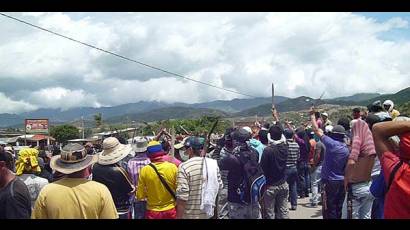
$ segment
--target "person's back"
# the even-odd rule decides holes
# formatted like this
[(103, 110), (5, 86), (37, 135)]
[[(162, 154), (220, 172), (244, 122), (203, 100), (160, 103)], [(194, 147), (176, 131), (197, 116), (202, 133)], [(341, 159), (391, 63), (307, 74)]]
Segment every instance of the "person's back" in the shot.
[(133, 185), (128, 177), (128, 173), (121, 167), (115, 164), (109, 165), (101, 165), (97, 163), (94, 165), (92, 170), (93, 174), (93, 180), (103, 184), (108, 188), (112, 196), (116, 207), (119, 212), (125, 212), (129, 209), (130, 205), (130, 198), (129, 194), (133, 189)]
[(299, 158), (300, 154), (300, 149), (298, 144), (292, 139), (288, 139), (287, 141), (288, 145), (288, 155), (286, 163), (286, 167), (289, 168), (296, 168), (297, 166), (297, 162)]
[(31, 206), (33, 209), (34, 205), (34, 204), (42, 188), (48, 184), (48, 180), (40, 177), (33, 174), (23, 174), (18, 177), (25, 183), (29, 191), (31, 199)]
[[(161, 182), (158, 176), (154, 170), (150, 165), (147, 165), (142, 168), (139, 176), (139, 180), (137, 194), (137, 199), (140, 200), (147, 199), (147, 210), (158, 211), (164, 211), (169, 210), (175, 208), (175, 200), (165, 187)], [(177, 190), (176, 189), (176, 179), (178, 168), (172, 163), (166, 162), (154, 162), (152, 163), (157, 169), (160, 174), (173, 191)]]
[(324, 135), (321, 138), (322, 143), (325, 144), (326, 152), (324, 156), (324, 161), (322, 167), (322, 171), (321, 178), (328, 180), (344, 180), (344, 172), (349, 152), (348, 148), (346, 144), (342, 142), (334, 140), (328, 136)]
[(285, 176), (286, 164), (288, 157), (288, 146), (283, 143), (276, 145), (270, 145), (264, 149), (261, 161), (261, 166), (264, 172), (266, 178), (266, 182), (267, 186), (271, 185), (275, 185), (281, 183), (285, 181)]
[[(181, 164), (179, 168), (178, 181), (177, 197), (179, 199), (183, 198), (186, 202), (183, 218), (186, 219), (208, 219), (209, 217), (204, 211), (200, 209), (201, 204), (202, 192), (202, 185), (203, 181), (202, 178), (204, 163), (204, 157), (194, 157)], [(211, 161), (213, 159), (207, 159), (207, 161)], [(219, 169), (215, 168), (218, 170), (216, 174), (218, 175)], [(219, 182), (222, 183), (222, 181)]]
[[(44, 186), (48, 184), (48, 180), (40, 177), (38, 175), (42, 170), (40, 166), (42, 162), (37, 161), (42, 159), (38, 157), (39, 151), (33, 148), (27, 148), (19, 151), (18, 155), (18, 159), (16, 162), (16, 174), (26, 185), (29, 191), (31, 199), (31, 207), (33, 208), (36, 200), (41, 190)], [(42, 150), (43, 154), (46, 153)]]
[(81, 178), (65, 178), (50, 184), (46, 185), (40, 193), (31, 217), (34, 219), (107, 219), (118, 218), (118, 215), (110, 193), (107, 187), (100, 183)]
[(4, 187), (0, 189), (0, 219), (29, 219), (31, 214), (31, 210), (30, 195), (26, 185), (20, 179), (16, 177), (11, 181)]

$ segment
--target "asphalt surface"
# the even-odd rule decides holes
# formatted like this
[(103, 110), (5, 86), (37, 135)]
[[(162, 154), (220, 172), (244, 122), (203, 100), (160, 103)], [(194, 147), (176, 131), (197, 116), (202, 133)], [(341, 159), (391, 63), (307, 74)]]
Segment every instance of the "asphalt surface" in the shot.
[[(300, 198), (302, 199), (298, 199), (298, 203), (297, 210), (289, 210), (289, 215), (290, 219), (322, 219), (322, 207), (323, 206), (319, 205), (315, 208), (311, 207), (310, 206), (309, 198)], [(290, 205), (289, 203), (289, 207), (290, 209)]]

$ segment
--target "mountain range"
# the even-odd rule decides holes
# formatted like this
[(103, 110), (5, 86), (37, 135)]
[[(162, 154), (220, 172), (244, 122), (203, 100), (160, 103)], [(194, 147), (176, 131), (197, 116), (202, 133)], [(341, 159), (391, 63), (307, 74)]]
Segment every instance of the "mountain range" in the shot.
[[(98, 113), (101, 113), (104, 121), (111, 123), (118, 123), (127, 120), (152, 121), (158, 120), (184, 118), (196, 118), (205, 115), (213, 115), (227, 117), (254, 116), (254, 115), (265, 116), (270, 114), (271, 102), (271, 97), (259, 98), (224, 100), (218, 100), (209, 102), (192, 104), (182, 103), (167, 103), (155, 101), (142, 101), (109, 107), (102, 107), (98, 108), (88, 107), (74, 108), (63, 111), (59, 109), (41, 109), (20, 114), (0, 114), (0, 127), (13, 127), (22, 125), (25, 118), (48, 118), (52, 124), (56, 124), (75, 121), (84, 118), (89, 123), (93, 121), (93, 116)], [(312, 105), (331, 104), (344, 106), (355, 105), (365, 106), (376, 100), (381, 100), (382, 102), (387, 99), (394, 101), (398, 105), (410, 101), (410, 86), (394, 94), (364, 93), (357, 94), (350, 96), (319, 100), (303, 96), (295, 98), (290, 98), (279, 96), (275, 96), (275, 104), (279, 112), (294, 111), (307, 109)]]

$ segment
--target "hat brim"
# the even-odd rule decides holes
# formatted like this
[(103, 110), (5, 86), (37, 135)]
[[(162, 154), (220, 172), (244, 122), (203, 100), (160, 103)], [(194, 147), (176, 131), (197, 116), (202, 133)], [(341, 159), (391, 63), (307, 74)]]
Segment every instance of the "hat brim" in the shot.
[(113, 151), (111, 151), (103, 150), (100, 155), (99, 153), (98, 163), (102, 165), (109, 165), (114, 164), (120, 161), (130, 154), (133, 151), (131, 146), (121, 144), (119, 148), (118, 148)]
[(143, 147), (139, 148), (138, 147), (134, 147), (133, 150), (133, 151), (137, 153), (142, 152), (146, 152), (147, 151), (147, 147)]
[(180, 143), (175, 145), (174, 146), (175, 149), (180, 149), (184, 147), (184, 144), (183, 143)]
[(82, 170), (90, 166), (98, 161), (98, 156), (96, 155), (87, 155), (85, 159), (83, 161), (75, 163), (66, 163), (62, 161), (61, 160), (61, 155), (56, 155), (51, 158), (50, 163), (50, 167), (54, 170), (64, 174), (71, 174)]

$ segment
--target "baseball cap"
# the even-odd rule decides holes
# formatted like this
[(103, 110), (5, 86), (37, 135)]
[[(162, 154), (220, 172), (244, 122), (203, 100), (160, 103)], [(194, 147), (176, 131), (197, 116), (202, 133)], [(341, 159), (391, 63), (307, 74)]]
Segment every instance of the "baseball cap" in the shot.
[(188, 138), (184, 141), (184, 147), (188, 148), (191, 147), (194, 149), (202, 149), (204, 147), (205, 139), (206, 138), (204, 138), (192, 136)]
[(242, 128), (235, 130), (232, 134), (232, 139), (239, 142), (243, 143), (249, 140), (250, 138), (251, 140), (251, 134), (246, 130)]

